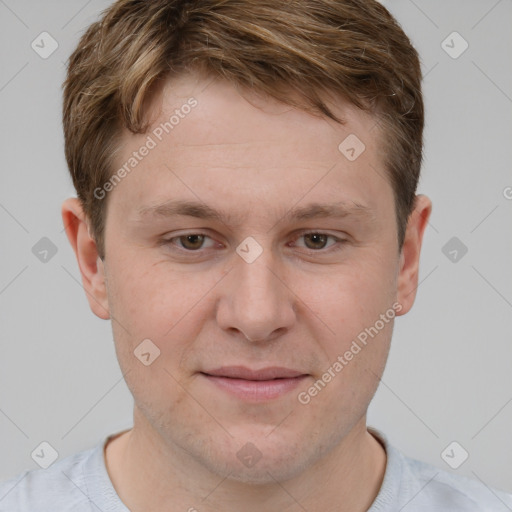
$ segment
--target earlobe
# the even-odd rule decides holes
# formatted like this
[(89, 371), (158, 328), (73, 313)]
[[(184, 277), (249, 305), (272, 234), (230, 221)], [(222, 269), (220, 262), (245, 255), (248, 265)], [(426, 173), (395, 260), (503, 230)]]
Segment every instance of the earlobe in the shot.
[(403, 245), (400, 256), (398, 277), (397, 282), (397, 300), (402, 305), (402, 309), (398, 315), (404, 315), (411, 309), (414, 302), (418, 285), (419, 267), (420, 256), (424, 232), (429, 220), (432, 208), (432, 204), (429, 198), (423, 195), (417, 195), (416, 200), (415, 207), (409, 218)]
[(87, 219), (80, 202), (78, 198), (69, 198), (62, 204), (62, 217), (66, 233), (69, 241), (75, 253), (82, 278), (82, 283), (91, 309), (96, 316), (103, 319), (110, 319), (104, 264), (99, 255), (96, 243), (90, 232), (90, 227)]

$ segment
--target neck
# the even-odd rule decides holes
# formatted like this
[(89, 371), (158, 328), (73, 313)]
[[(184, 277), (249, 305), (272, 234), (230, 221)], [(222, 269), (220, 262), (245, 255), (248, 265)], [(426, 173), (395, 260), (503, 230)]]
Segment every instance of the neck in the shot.
[(256, 485), (233, 480), (226, 476), (211, 473), (188, 454), (176, 446), (167, 446), (159, 436), (153, 435), (143, 420), (134, 421), (134, 428), (113, 439), (106, 447), (105, 455), (107, 470), (116, 491), (125, 505), (133, 512), (152, 510), (156, 512), (170, 512), (176, 510), (210, 512), (261, 511), (276, 512), (284, 510), (291, 512), (335, 510), (341, 512), (367, 512), (378, 493), (385, 473), (386, 455), (382, 445), (366, 430), (366, 417), (360, 421), (330, 454), (304, 470), (296, 477), (287, 481)]

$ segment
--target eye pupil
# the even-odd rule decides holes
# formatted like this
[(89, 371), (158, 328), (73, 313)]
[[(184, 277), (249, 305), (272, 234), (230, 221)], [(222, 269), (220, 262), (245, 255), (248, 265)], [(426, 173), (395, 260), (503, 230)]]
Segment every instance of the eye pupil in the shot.
[(204, 240), (204, 235), (196, 234), (192, 234), (194, 235), (187, 235), (180, 237), (180, 241), (183, 246), (188, 249), (198, 249), (201, 247)]
[[(310, 233), (305, 235), (304, 236), (306, 242), (306, 246), (311, 249), (319, 249), (324, 248), (327, 242), (328, 236), (323, 234), (314, 233)], [(310, 243), (308, 242), (312, 242), (312, 246)]]

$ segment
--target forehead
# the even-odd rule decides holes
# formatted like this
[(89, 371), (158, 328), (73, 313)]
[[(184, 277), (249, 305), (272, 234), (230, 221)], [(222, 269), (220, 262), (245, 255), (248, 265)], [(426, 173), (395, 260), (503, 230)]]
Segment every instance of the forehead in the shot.
[(114, 194), (119, 195), (123, 189), (131, 195), (131, 202), (139, 211), (174, 198), (179, 191), (192, 198), (198, 192), (215, 197), (215, 193), (222, 189), (224, 204), (237, 191), (239, 196), (245, 194), (249, 204), (257, 199), (272, 198), (291, 207), (303, 197), (317, 203), (327, 195), (333, 200), (376, 208), (380, 196), (389, 199), (390, 187), (386, 181), (380, 149), (380, 133), (372, 116), (341, 100), (331, 108), (344, 124), (297, 109), (256, 93), (240, 89), (224, 81), (192, 75), (183, 75), (176, 79), (168, 80), (155, 96), (148, 110), (149, 128), (145, 134), (124, 133), (116, 164), (120, 169), (140, 147), (152, 146), (137, 163), (129, 178), (115, 188)]
[[(366, 146), (379, 144), (380, 135), (376, 120), (372, 115), (359, 109), (340, 97), (335, 99), (333, 95), (322, 98), (343, 124), (338, 123), (324, 116), (310, 114), (262, 93), (216, 78), (189, 72), (163, 81), (149, 98), (146, 118), (151, 122), (147, 133), (154, 137), (157, 143), (161, 142), (178, 156), (180, 152), (193, 148), (195, 154), (221, 152), (228, 150), (232, 153), (244, 153), (250, 149), (258, 153), (258, 161), (267, 166), (276, 148), (295, 149), (289, 157), (313, 159), (323, 161), (327, 158), (337, 158), (341, 156), (339, 145), (347, 135), (357, 135)], [(303, 102), (299, 93), (290, 91), (287, 97), (292, 101)], [(123, 142), (134, 143), (136, 139), (131, 133), (124, 132)]]

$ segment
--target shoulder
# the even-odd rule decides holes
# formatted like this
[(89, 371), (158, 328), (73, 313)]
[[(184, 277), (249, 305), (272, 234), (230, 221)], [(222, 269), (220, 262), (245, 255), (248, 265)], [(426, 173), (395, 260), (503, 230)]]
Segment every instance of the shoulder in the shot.
[(56, 462), (46, 469), (34, 469), (25, 471), (10, 479), (0, 483), (0, 512), (48, 512), (58, 510), (62, 512), (66, 511), (81, 512), (91, 512), (91, 502), (87, 485), (86, 468), (90, 471), (92, 463), (102, 454), (101, 445), (75, 454)]
[(480, 512), (510, 512), (512, 508), (512, 495), (495, 489), (480, 481), (448, 472), (423, 462), (404, 456), (405, 472), (411, 482), (417, 481), (416, 491), (424, 495), (418, 501), (439, 506), (449, 507), (449, 510)]
[[(424, 462), (408, 457), (395, 448), (391, 446), (384, 436), (373, 429), (372, 431), (384, 445), (388, 456), (388, 462), (383, 484), (376, 502), (376, 508), (370, 511), (388, 510), (388, 501), (393, 499), (393, 505), (404, 512), (425, 512), (433, 510), (448, 510), (452, 512), (512, 512), (512, 494), (492, 488), (484, 482), (449, 472)], [(379, 498), (384, 506), (380, 507)]]

